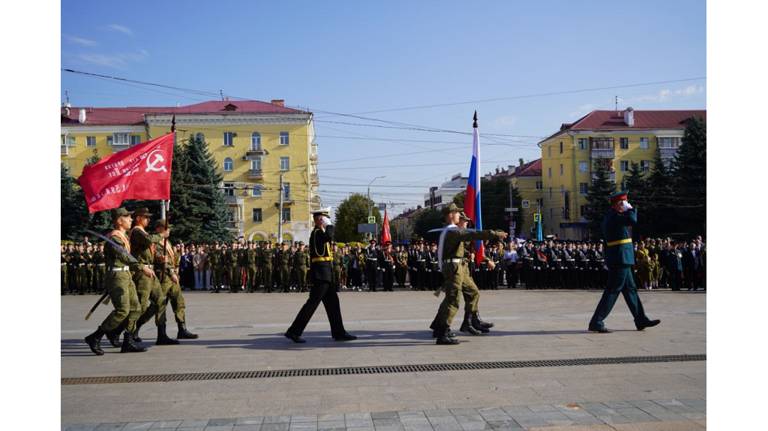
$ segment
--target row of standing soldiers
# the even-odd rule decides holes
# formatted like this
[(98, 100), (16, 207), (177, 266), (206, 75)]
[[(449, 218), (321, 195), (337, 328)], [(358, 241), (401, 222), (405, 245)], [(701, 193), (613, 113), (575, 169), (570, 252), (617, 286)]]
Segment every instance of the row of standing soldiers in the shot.
[(104, 243), (93, 244), (84, 242), (76, 244), (72, 243), (61, 245), (61, 294), (73, 294), (100, 293), (104, 290), (104, 282), (107, 268), (104, 253)]

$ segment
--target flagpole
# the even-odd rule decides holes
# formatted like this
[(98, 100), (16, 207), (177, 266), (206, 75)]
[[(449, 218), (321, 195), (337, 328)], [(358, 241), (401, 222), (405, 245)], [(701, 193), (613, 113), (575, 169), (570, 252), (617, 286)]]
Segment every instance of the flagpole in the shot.
[[(163, 270), (161, 274), (160, 280), (161, 284), (164, 280), (165, 270), (167, 267), (167, 259), (169, 258), (169, 254), (167, 252), (168, 230), (169, 226), (169, 220), (170, 196), (169, 199), (161, 202), (161, 216), (165, 221), (165, 227), (166, 236), (163, 242), (163, 252), (165, 259), (163, 262)], [(176, 145), (176, 137), (175, 133), (176, 129), (175, 113), (172, 117), (171, 126), (171, 133), (175, 134), (173, 135), (174, 143), (174, 149)]]

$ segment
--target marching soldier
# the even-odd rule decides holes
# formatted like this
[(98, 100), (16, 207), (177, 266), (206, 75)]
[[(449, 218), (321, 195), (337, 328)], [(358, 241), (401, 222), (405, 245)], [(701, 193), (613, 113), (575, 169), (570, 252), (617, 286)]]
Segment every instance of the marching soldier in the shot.
[(295, 343), (303, 343), (307, 341), (300, 337), (318, 306), (322, 302), (325, 308), (331, 328), (331, 335), (335, 341), (350, 341), (358, 338), (350, 334), (344, 328), (338, 295), (335, 289), (331, 288), (332, 276), (332, 262), (333, 258), (330, 244), (333, 239), (334, 229), (328, 217), (329, 210), (320, 210), (313, 213), (314, 227), (310, 235), (309, 243), (311, 263), (310, 270), (310, 278), (312, 285), (309, 297), (284, 335)]
[(455, 228), (460, 220), (460, 214), (462, 210), (452, 203), (443, 209), (446, 225), (454, 227), (443, 231), (443, 237), (441, 255), (441, 267), (444, 277), (443, 287), (446, 293), (434, 320), (434, 329), (438, 345), (448, 345), (459, 344), (458, 340), (449, 336), (451, 323), (453, 318), (458, 310), (459, 302), (459, 292), (470, 276), (464, 256), (465, 248), (464, 242), (471, 240), (497, 239), (502, 240), (508, 235), (504, 232), (498, 231), (488, 231), (472, 232)]
[(631, 269), (635, 262), (630, 228), (637, 224), (637, 211), (627, 202), (627, 192), (617, 192), (610, 196), (611, 208), (604, 218), (601, 226), (604, 239), (608, 247), (606, 257), (609, 270), (608, 283), (599, 302), (588, 327), (589, 331), (607, 333), (611, 331), (605, 327), (604, 322), (611, 310), (619, 294), (623, 294), (625, 300), (633, 316), (637, 330), (641, 330), (658, 325), (661, 320), (650, 320), (646, 315), (636, 289)]
[[(154, 234), (150, 234), (146, 231), (152, 215), (145, 206), (134, 211), (134, 226), (131, 230), (130, 238), (131, 244), (131, 252), (140, 264), (152, 270), (149, 275), (143, 272), (134, 274), (137, 293), (141, 307), (141, 314), (136, 323), (136, 327), (133, 336), (138, 343), (143, 340), (138, 336), (141, 326), (155, 316), (165, 299), (153, 269), (156, 249), (155, 245), (160, 236)], [(158, 326), (158, 342), (165, 334)]]
[[(177, 339), (197, 339), (198, 335), (188, 331), (186, 327), (186, 309), (185, 302), (179, 282), (178, 268), (181, 256), (174, 252), (172, 244), (166, 240), (170, 233), (170, 225), (166, 226), (166, 219), (160, 219), (155, 222), (155, 231), (157, 235), (155, 267), (156, 275), (161, 281), (161, 289), (166, 300), (162, 301), (156, 315), (156, 321), (159, 333), (166, 334), (166, 306), (170, 302), (178, 328)], [(170, 345), (179, 344), (178, 340), (172, 339), (166, 336), (162, 337), (158, 336), (157, 345)], [(162, 249), (165, 241), (166, 248)]]
[(131, 244), (126, 233), (131, 226), (131, 214), (122, 207), (111, 211), (114, 230), (108, 235), (121, 250), (110, 244), (105, 250), (105, 259), (108, 271), (106, 279), (106, 286), (114, 309), (94, 332), (86, 337), (85, 341), (93, 353), (97, 355), (105, 354), (100, 346), (100, 340), (107, 333), (111, 342), (115, 342), (119, 337), (119, 331), (125, 330), (121, 353), (130, 352), (143, 352), (147, 350), (135, 343), (133, 338), (136, 322), (141, 314), (140, 304), (134, 283), (131, 274), (131, 270), (148, 277), (154, 276), (152, 268), (128, 257), (127, 253), (131, 253)]

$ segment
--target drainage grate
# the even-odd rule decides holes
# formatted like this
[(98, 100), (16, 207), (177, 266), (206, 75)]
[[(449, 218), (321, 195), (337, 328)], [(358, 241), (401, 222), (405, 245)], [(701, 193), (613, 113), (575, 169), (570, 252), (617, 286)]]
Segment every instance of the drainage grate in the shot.
[(477, 362), (461, 363), (425, 364), (374, 366), (300, 369), (188, 373), (145, 375), (61, 378), (61, 385), (77, 385), (131, 383), (166, 382), (205, 380), (223, 380), (291, 377), (372, 374), (414, 373), (421, 372), (478, 370), (547, 367), (624, 364), (706, 361), (706, 354), (685, 355), (639, 356), (591, 358), (517, 361)]

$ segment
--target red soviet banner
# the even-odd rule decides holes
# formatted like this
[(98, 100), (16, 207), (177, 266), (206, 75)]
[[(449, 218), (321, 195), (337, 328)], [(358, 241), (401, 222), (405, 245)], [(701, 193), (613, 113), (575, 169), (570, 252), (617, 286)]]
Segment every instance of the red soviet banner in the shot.
[(124, 200), (132, 199), (165, 200), (170, 199), (171, 168), (173, 155), (174, 131), (160, 137), (110, 155), (92, 165), (85, 167), (78, 181), (84, 192), (89, 212), (101, 211), (119, 207)]

